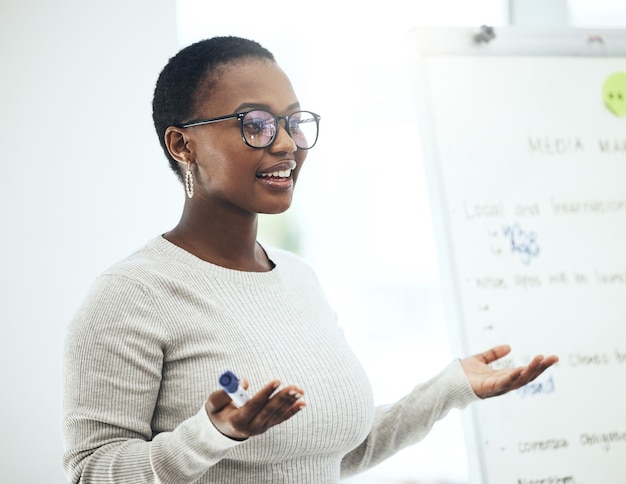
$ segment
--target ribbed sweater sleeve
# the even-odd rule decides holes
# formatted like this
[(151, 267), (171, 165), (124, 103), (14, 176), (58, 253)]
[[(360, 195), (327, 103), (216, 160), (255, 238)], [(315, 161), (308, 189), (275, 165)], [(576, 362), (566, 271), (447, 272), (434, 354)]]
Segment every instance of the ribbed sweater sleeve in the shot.
[(105, 275), (97, 279), (85, 305), (68, 330), (64, 358), (65, 408), (71, 409), (64, 419), (64, 435), (71, 451), (64, 456), (63, 463), (72, 483), (190, 483), (201, 477), (209, 467), (219, 461), (237, 443), (218, 432), (210, 421), (203, 407), (171, 431), (153, 435), (151, 425), (162, 376), (163, 361), (169, 342), (150, 296), (139, 283), (118, 275)]
[(437, 421), (441, 419), (453, 408), (462, 409), (478, 398), (472, 389), (461, 367), (459, 360), (455, 360), (439, 374), (425, 383), (418, 385), (406, 396), (393, 405), (377, 407), (374, 423), (368, 436), (364, 442), (343, 458), (341, 466), (341, 478), (347, 478), (373, 467), (403, 449), (423, 439)]

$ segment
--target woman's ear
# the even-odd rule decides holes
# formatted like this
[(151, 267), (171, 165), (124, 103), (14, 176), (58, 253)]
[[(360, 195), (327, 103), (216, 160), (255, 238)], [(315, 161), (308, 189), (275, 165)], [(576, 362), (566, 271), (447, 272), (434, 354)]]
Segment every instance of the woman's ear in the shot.
[(179, 163), (189, 163), (190, 159), (190, 150), (188, 146), (188, 140), (184, 129), (171, 126), (167, 128), (164, 136), (165, 140), (165, 144), (171, 156)]

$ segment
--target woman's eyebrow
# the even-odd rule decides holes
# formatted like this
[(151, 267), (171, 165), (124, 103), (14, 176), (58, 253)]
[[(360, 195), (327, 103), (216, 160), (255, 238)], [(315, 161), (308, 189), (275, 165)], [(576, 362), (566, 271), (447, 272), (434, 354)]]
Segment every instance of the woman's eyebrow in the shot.
[[(272, 111), (269, 105), (262, 103), (245, 102), (238, 106), (234, 112), (235, 113), (239, 112), (244, 109), (262, 109), (267, 111), (272, 112)], [(290, 111), (300, 107), (300, 102), (295, 102), (288, 106), (286, 110)]]

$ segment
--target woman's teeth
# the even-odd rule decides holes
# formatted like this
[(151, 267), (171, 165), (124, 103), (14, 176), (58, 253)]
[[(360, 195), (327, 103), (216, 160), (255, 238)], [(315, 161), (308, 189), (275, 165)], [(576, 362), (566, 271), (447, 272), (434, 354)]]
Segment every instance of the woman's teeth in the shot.
[(289, 178), (291, 175), (292, 170), (288, 170), (282, 171), (283, 170), (279, 171), (278, 171), (270, 173), (261, 173), (257, 176), (261, 177), (265, 177), (284, 178)]

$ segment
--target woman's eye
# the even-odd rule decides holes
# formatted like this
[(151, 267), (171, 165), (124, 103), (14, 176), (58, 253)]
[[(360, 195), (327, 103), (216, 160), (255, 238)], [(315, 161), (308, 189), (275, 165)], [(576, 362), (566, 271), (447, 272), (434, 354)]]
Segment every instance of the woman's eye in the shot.
[(248, 121), (244, 124), (244, 128), (251, 133), (260, 133), (266, 130), (271, 127), (272, 123), (269, 121), (260, 119), (258, 120), (252, 120)]
[(273, 132), (274, 128), (274, 123), (270, 120), (249, 120), (244, 125), (244, 129), (249, 133), (266, 133)]
[(258, 132), (262, 131), (263, 127), (263, 123), (261, 122), (248, 122), (244, 124), (244, 126), (245, 130), (252, 133)]

